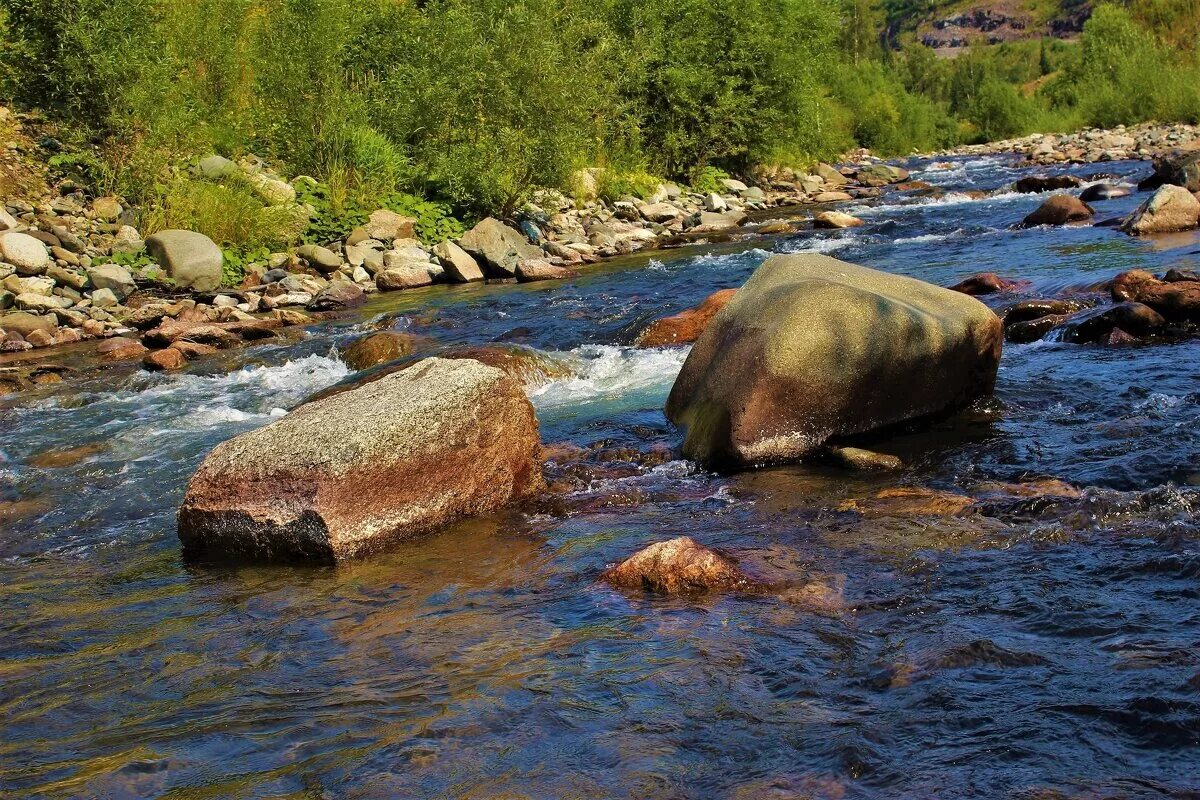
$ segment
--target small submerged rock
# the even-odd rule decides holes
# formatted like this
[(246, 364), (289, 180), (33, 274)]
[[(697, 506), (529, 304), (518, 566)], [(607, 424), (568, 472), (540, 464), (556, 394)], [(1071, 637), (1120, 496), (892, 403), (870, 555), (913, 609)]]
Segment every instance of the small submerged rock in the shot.
[(725, 289), (714, 293), (704, 300), (699, 306), (653, 322), (636, 339), (635, 345), (640, 348), (657, 347), (695, 342), (711, 321), (728, 303), (736, 293), (737, 289)]
[(410, 355), (426, 341), (417, 335), (394, 331), (384, 331), (370, 334), (355, 341), (344, 350), (341, 355), (343, 361), (353, 370), (360, 371)]
[(1014, 184), (1014, 190), (1019, 193), (1038, 193), (1055, 190), (1075, 188), (1081, 185), (1080, 179), (1070, 175), (1059, 175), (1055, 176), (1031, 176), (1017, 180)]
[(849, 470), (867, 472), (894, 471), (903, 469), (904, 465), (903, 461), (895, 456), (854, 447), (829, 446), (825, 448), (825, 453), (829, 459), (838, 465)]
[(893, 487), (878, 492), (873, 498), (848, 500), (838, 507), (839, 511), (855, 512), (869, 518), (884, 517), (936, 516), (946, 517), (959, 515), (976, 503), (973, 498), (955, 493), (921, 487)]
[(951, 290), (972, 296), (986, 295), (996, 293), (1013, 291), (1021, 285), (1017, 282), (1005, 279), (992, 272), (986, 272), (973, 275), (954, 285), (946, 288)]
[(764, 587), (742, 571), (732, 559), (698, 543), (690, 537), (684, 536), (651, 545), (639, 551), (620, 564), (605, 570), (600, 578), (620, 588), (666, 594), (697, 594), (721, 592), (761, 592)]

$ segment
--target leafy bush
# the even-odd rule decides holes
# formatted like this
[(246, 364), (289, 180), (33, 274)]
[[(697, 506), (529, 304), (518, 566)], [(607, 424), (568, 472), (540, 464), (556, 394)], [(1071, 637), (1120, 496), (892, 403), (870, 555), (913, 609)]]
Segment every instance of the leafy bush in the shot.
[(239, 173), (217, 182), (181, 175), (174, 178), (164, 187), (158, 200), (151, 205), (142, 222), (147, 235), (161, 229), (180, 228), (199, 231), (220, 244), (242, 248), (269, 247), (286, 247), (296, 241), (308, 224), (307, 214), (296, 205), (266, 206), (255, 194), (250, 185)]
[(1150, 31), (1137, 24), (1125, 8), (1104, 4), (1097, 8), (1085, 26), (1078, 58), (1065, 67), (1060, 77), (1046, 88), (1047, 96), (1057, 105), (1076, 109), (1086, 124), (1102, 127), (1148, 120), (1200, 122), (1200, 69), (1181, 54), (1159, 43)]
[(651, 169), (673, 177), (685, 177), (692, 169), (710, 164), (740, 172), (757, 162), (798, 160), (822, 147), (823, 126), (819, 67), (832, 48), (836, 25), (830, 4), (814, 0), (779, 0), (747, 4), (734, 0), (684, 0), (668, 5), (628, 0), (615, 0), (614, 17), (620, 40), (625, 43), (628, 67), (622, 77), (622, 92), (631, 111)]
[(844, 111), (839, 117), (841, 125), (848, 130), (854, 142), (883, 154), (895, 155), (906, 154), (914, 150), (930, 150), (954, 144), (957, 139), (955, 123), (943, 105), (906, 89), (896, 74), (877, 62), (864, 62), (856, 67), (839, 70), (831, 79), (832, 96)]
[(722, 181), (731, 177), (728, 173), (716, 167), (709, 165), (695, 170), (692, 174), (689, 184), (693, 191), (701, 193), (724, 193), (725, 189)]
[(632, 197), (644, 200), (650, 197), (664, 181), (660, 178), (650, 174), (643, 170), (623, 171), (612, 169), (607, 169), (597, 172), (597, 189), (599, 196), (609, 201), (613, 201), (628, 197)]

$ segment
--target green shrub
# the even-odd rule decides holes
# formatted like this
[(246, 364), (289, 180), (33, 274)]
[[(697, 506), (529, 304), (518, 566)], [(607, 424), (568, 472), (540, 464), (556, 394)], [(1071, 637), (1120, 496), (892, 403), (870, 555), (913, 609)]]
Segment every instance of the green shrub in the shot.
[(724, 193), (725, 189), (722, 181), (729, 178), (729, 174), (720, 168), (709, 165), (695, 170), (690, 177), (689, 184), (693, 191), (701, 193)]
[(621, 171), (613, 169), (605, 169), (597, 172), (597, 192), (600, 197), (611, 202), (626, 197), (632, 197), (644, 200), (650, 197), (664, 183), (663, 179), (650, 174), (643, 170)]
[(237, 248), (286, 247), (296, 241), (309, 223), (307, 216), (299, 206), (266, 206), (255, 194), (248, 182), (239, 175), (233, 175), (218, 183), (180, 174), (163, 187), (160, 197), (151, 205), (142, 222), (146, 235), (168, 228), (181, 228), (201, 232), (220, 244)]

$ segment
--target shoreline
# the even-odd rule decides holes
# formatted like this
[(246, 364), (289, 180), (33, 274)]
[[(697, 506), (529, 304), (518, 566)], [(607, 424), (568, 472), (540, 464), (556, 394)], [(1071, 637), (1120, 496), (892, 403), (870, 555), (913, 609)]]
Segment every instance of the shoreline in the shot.
[[(664, 183), (650, 198), (578, 201), (554, 190), (540, 190), (512, 221), (487, 218), (459, 239), (430, 246), (413, 238), (413, 220), (382, 209), (372, 214), (369, 223), (327, 246), (303, 245), (251, 266), (240, 286), (186, 290), (105, 261), (101, 252), (143, 242), (137, 231), (118, 222), (131, 216), (116, 198), (86, 198), (78, 191), (38, 204), (10, 200), (0, 222), (0, 243), (17, 232), (45, 247), (45, 259), (0, 266), (0, 304), (9, 306), (0, 316), (0, 390), (5, 394), (59, 381), (73, 370), (60, 364), (78, 357), (97, 365), (137, 361), (150, 370), (178, 370), (193, 360), (251, 341), (270, 340), (287, 331), (350, 316), (372, 296), (440, 284), (533, 282), (577, 277), (580, 269), (630, 256), (729, 242), (745, 243), (815, 227), (854, 227), (862, 222), (836, 209), (889, 193), (932, 194), (940, 190), (911, 176), (898, 162), (975, 156), (1024, 155), (1027, 167), (1151, 159), (1200, 141), (1198, 125), (1145, 125), (1032, 136), (885, 162), (859, 150), (837, 166), (818, 164), (809, 175), (785, 168), (758, 175), (758, 186), (727, 178), (723, 193), (698, 194)], [(287, 182), (261, 171), (258, 180), (282, 196)], [(158, 248), (159, 274), (170, 267), (171, 254)]]

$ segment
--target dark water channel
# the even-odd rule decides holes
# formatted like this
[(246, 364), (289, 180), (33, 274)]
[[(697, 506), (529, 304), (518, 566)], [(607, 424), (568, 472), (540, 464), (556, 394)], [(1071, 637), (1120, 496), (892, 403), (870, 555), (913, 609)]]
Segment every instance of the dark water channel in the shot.
[[(444, 342), (516, 341), (563, 355), (577, 374), (533, 391), (545, 442), (660, 452), (680, 441), (659, 410), (685, 352), (622, 347), (640, 322), (693, 305), (714, 290), (739, 285), (770, 252), (816, 251), (946, 285), (985, 269), (1031, 281), (1020, 297), (1084, 291), (1126, 268), (1196, 267), (1200, 242), (1187, 237), (1140, 242), (1106, 227), (1008, 230), (1044, 198), (1006, 193), (971, 201), (965, 189), (997, 189), (1022, 174), (1003, 159), (956, 160), (951, 168), (915, 164), (915, 176), (950, 190), (939, 200), (896, 195), (856, 208), (865, 227), (677, 252), (602, 266), (567, 284), (431, 289), (378, 300), (364, 320), (314, 328), (302, 340), (248, 350), (232, 373), (199, 363), (187, 374), (159, 375), (119, 370), (0, 401), (0, 500), (21, 500), (21, 516), (0, 521), (0, 797), (573, 798), (1089, 798), (1200, 797), (1200, 405), (1200, 342), (1113, 348), (1048, 342), (1006, 347), (995, 399), (929, 431), (883, 444), (911, 465), (900, 476), (862, 478), (803, 465), (719, 478), (676, 459), (601, 476), (562, 503), (476, 520), (341, 569), (194, 566), (181, 561), (174, 518), (187, 479), (208, 449), (349, 374), (336, 353), (377, 315)], [(684, 534), (736, 554), (748, 567), (800, 585), (826, 585), (841, 604), (823, 612), (772, 597), (684, 600), (626, 596), (596, 584), (598, 572), (647, 543)], [(974, 493), (981, 483), (1053, 476), (1085, 489), (1082, 499), (1009, 501), (964, 518), (862, 518), (837, 506), (894, 484)], [(1100, 218), (1130, 211), (1138, 196), (1097, 204)], [(1099, 165), (1137, 179), (1145, 165)]]

